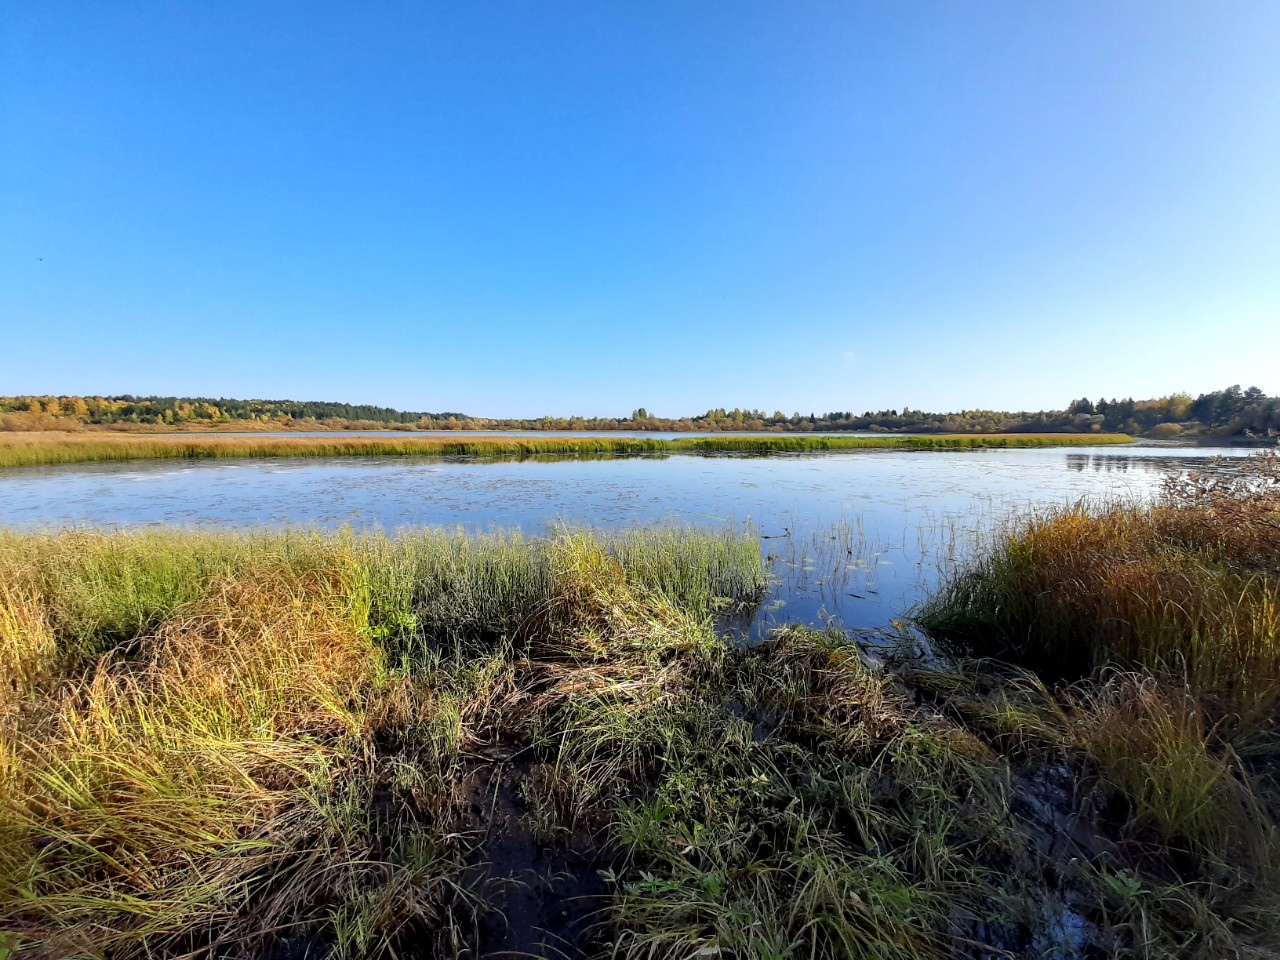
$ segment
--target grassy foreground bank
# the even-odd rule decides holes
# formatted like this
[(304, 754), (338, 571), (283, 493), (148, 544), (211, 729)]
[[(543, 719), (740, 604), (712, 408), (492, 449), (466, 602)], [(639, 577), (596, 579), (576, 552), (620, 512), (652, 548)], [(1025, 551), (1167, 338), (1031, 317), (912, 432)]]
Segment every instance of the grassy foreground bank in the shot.
[[(635, 957), (834, 958), (1274, 956), (1274, 807), (1262, 772), (1276, 755), (1266, 719), (1233, 713), (1230, 684), (1205, 692), (1169, 665), (1108, 672), (1064, 688), (991, 661), (879, 667), (847, 636), (790, 629), (746, 650), (717, 640), (709, 619), (717, 609), (758, 599), (764, 578), (756, 540), (690, 530), (532, 539), (421, 533), (399, 538), (290, 534), (150, 533), (0, 534), (0, 950), (33, 957)], [(935, 619), (979, 588), (991, 566), (977, 566), (931, 610)], [(1215, 551), (1266, 558), (1269, 540), (1257, 531)]]
[(950, 638), (962, 650), (992, 655), (1039, 671), (1018, 673), (982, 660), (958, 669), (942, 687), (951, 714), (1001, 740), (1009, 754), (1075, 771), (1075, 816), (1096, 818), (1110, 838), (1105, 857), (1123, 868), (1124, 897), (1149, 906), (1146, 931), (1157, 956), (1272, 957), (1280, 955), (1280, 556), (1280, 456), (1259, 453), (1234, 472), (1171, 478), (1151, 509), (1126, 506), (1054, 510), (1021, 523), (929, 603), (921, 620), (936, 635)]
[(418, 438), (257, 436), (253, 437), (120, 435), (93, 433), (0, 433), (0, 468), (99, 461), (277, 457), (438, 456), (523, 457), (542, 455), (585, 456), (678, 453), (753, 453), (827, 451), (871, 449), (940, 450), (948, 449), (1103, 445), (1134, 442), (1129, 436), (1101, 434), (1024, 434), (903, 437), (815, 437), (811, 436), (687, 437), (670, 440), (618, 437), (426, 437)]

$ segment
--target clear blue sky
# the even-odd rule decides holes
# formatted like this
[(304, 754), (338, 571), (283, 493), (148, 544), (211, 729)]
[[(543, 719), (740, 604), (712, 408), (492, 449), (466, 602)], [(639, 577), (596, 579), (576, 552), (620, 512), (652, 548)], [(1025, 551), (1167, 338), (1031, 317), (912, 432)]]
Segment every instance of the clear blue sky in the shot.
[(1280, 394), (1280, 3), (1262, 2), (644, 2), (119, 2), (8, 0), (0, 11), (0, 393), (160, 393), (340, 400), (491, 415), (694, 413), (723, 404), (790, 411), (1060, 407), (1074, 397), (1201, 392), (1239, 382)]

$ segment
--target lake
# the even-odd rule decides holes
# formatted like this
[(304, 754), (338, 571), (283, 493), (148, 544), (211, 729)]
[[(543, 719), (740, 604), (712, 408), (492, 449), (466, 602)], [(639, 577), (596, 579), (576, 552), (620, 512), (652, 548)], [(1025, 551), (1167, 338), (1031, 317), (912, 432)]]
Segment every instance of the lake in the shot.
[(748, 528), (759, 536), (775, 585), (748, 629), (757, 634), (777, 623), (800, 622), (876, 631), (910, 612), (945, 572), (964, 559), (981, 537), (1009, 517), (1036, 507), (1093, 498), (1148, 498), (1168, 474), (1193, 469), (1222, 469), (1249, 449), (1133, 445), (1127, 447), (1002, 449), (919, 452), (885, 450), (760, 456), (642, 456), (601, 459), (500, 460), (377, 458), (151, 461), (10, 469), (0, 473), (0, 525), (27, 530), (70, 526), (129, 527), (144, 525), (350, 527), (388, 531), (425, 525), (480, 531), (517, 528), (533, 535), (564, 527), (608, 530), (655, 524)]

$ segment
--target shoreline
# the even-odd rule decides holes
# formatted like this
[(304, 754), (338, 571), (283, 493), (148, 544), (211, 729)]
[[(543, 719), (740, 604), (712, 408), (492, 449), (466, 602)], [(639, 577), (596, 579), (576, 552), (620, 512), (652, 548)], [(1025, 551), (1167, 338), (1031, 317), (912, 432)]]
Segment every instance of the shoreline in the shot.
[(400, 456), (409, 457), (469, 456), (502, 458), (546, 455), (593, 456), (656, 454), (691, 454), (695, 455), (792, 453), (898, 449), (914, 451), (994, 448), (1081, 447), (1127, 445), (1136, 442), (1131, 436), (1110, 434), (1012, 434), (848, 437), (832, 436), (693, 436), (670, 439), (589, 436), (576, 437), (490, 436), (479, 438), (455, 437), (248, 437), (132, 435), (97, 433), (0, 434), (0, 468), (146, 459), (185, 460), (228, 458)]

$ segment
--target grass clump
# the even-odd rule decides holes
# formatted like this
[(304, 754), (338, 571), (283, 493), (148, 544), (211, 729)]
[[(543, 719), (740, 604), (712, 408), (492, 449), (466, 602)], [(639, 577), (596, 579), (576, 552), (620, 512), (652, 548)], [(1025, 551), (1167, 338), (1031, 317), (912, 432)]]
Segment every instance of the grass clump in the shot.
[(1174, 481), (1154, 506), (1075, 507), (1050, 511), (1027, 520), (943, 589), (924, 609), (921, 620), (930, 631), (1022, 662), (1051, 663), (1082, 671), (1111, 664), (1146, 668), (1220, 702), (1224, 710), (1260, 717), (1273, 713), (1280, 700), (1280, 496), (1275, 454), (1252, 457), (1247, 472), (1221, 481)]
[(1244, 765), (1221, 730), (1215, 728), (1203, 704), (1190, 689), (1173, 689), (1146, 675), (1121, 674), (1079, 691), (1072, 701), (1072, 742), (1097, 763), (1106, 782), (1131, 800), (1135, 835), (1154, 834), (1165, 844), (1191, 852), (1207, 865), (1222, 864), (1249, 872), (1270, 872), (1269, 861), (1275, 851), (1275, 826), (1269, 823)]
[[(0, 547), (6, 574), (0, 596), (0, 668), (4, 668), (0, 806), (0, 932), (19, 948), (49, 955), (182, 955), (191, 950), (246, 956), (313, 949), (332, 956), (394, 956), (406, 939), (459, 954), (477, 945), (485, 886), (474, 880), (476, 827), (467, 814), (465, 751), (521, 734), (593, 689), (659, 689), (673, 652), (709, 641), (710, 591), (723, 582), (726, 602), (747, 600), (762, 578), (759, 557), (711, 533), (685, 557), (735, 555), (742, 568), (703, 571), (683, 594), (681, 567), (661, 574), (664, 592), (632, 580), (620, 555), (649, 556), (642, 533), (604, 540), (578, 534), (539, 542), (425, 532), (396, 539), (305, 534), (241, 535), (167, 532), (9, 536)], [(441, 630), (448, 602), (459, 603), (461, 619)]]
[[(0, 901), (17, 929), (48, 949), (131, 953), (135, 945), (179, 940), (192, 926), (214, 923), (231, 940), (254, 940), (284, 920), (281, 911), (312, 896), (316, 877), (296, 865), (322, 843), (331, 857), (344, 839), (324, 830), (324, 811), (314, 798), (355, 773), (345, 741), (363, 730), (365, 709), (373, 694), (378, 654), (358, 628), (339, 567), (320, 575), (265, 567), (247, 570), (243, 578), (215, 581), (201, 598), (145, 639), (136, 657), (103, 660), (81, 678), (71, 677), (50, 696), (31, 699), (14, 725), (13, 765), (0, 788)], [(260, 905), (251, 921), (240, 915), (247, 899)], [(341, 873), (345, 858), (339, 855), (329, 868)]]
[[(405, 651), (480, 634), (513, 635), (542, 616), (549, 601), (554, 554), (553, 540), (524, 538), (519, 533), (470, 536), (438, 530), (415, 531), (398, 536), (315, 533), (311, 531), (228, 532), (158, 529), (112, 532), (71, 530), (52, 533), (0, 532), (0, 583), (15, 593), (6, 615), (20, 618), (38, 610), (61, 656), (82, 664), (148, 634), (220, 577), (236, 577), (254, 565), (278, 563), (298, 572), (329, 566), (336, 554), (345, 555), (374, 636)], [(667, 595), (673, 602), (692, 608), (751, 603), (764, 589), (764, 568), (757, 543), (751, 535), (687, 529), (683, 530), (642, 530), (591, 538), (621, 563), (628, 576)]]

